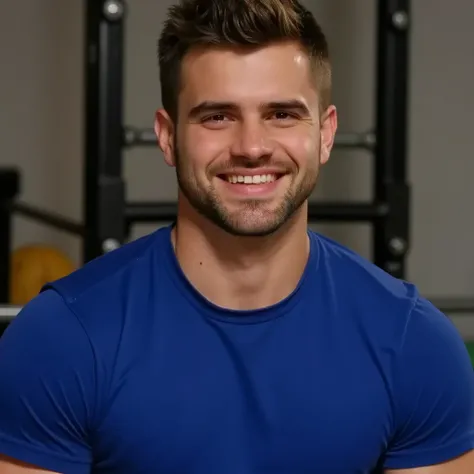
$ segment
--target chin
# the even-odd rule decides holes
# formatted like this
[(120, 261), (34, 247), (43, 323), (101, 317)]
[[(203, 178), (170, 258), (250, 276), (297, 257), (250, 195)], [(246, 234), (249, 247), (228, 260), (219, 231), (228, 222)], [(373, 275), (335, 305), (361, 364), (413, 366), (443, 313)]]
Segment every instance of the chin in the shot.
[(241, 215), (234, 219), (228, 216), (213, 221), (216, 225), (228, 233), (234, 236), (245, 237), (262, 237), (269, 236), (277, 232), (287, 221), (287, 219), (282, 219), (275, 216), (270, 217), (256, 216), (251, 216), (245, 217)]

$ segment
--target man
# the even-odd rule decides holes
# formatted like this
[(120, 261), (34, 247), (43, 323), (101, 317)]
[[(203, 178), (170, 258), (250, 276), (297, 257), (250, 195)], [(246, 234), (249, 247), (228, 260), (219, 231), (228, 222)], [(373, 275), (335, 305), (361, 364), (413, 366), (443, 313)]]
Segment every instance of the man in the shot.
[(307, 201), (315, 186), (320, 168), (329, 159), (337, 124), (336, 110), (330, 103), (331, 73), (325, 37), (314, 18), (296, 0), (187, 0), (172, 8), (159, 43), (163, 108), (156, 114), (156, 133), (167, 164), (176, 167), (180, 198), (176, 224), (140, 239), (89, 264), (63, 280), (51, 284), (25, 308), (8, 329), (0, 343), (0, 474), (59, 473), (247, 474), (360, 473), (472, 474), (474, 470), (474, 377), (463, 342), (449, 320), (418, 294), (413, 285), (397, 280), (337, 243), (307, 230)]

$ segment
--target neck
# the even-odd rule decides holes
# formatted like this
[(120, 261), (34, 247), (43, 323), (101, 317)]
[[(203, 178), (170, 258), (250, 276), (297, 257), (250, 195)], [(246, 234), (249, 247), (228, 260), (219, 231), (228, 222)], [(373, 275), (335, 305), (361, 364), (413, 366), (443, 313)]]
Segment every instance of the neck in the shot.
[(277, 303), (287, 297), (296, 287), (304, 271), (309, 256), (309, 241), (307, 233), (307, 206), (305, 205), (279, 230), (270, 236), (260, 237), (240, 237), (231, 235), (216, 226), (196, 212), (182, 209), (186, 206), (179, 205), (177, 224), (172, 235), (173, 242), (177, 258), (184, 273), (192, 285), (206, 298), (218, 306), (236, 310), (246, 310), (263, 308)]

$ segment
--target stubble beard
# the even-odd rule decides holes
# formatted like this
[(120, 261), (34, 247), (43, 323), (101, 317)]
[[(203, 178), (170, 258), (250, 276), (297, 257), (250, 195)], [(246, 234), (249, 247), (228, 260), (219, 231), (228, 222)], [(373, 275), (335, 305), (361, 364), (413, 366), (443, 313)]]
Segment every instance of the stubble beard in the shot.
[(298, 186), (290, 185), (279, 204), (271, 207), (265, 201), (249, 198), (242, 202), (238, 210), (232, 211), (228, 210), (212, 184), (206, 189), (201, 188), (195, 178), (186, 171), (186, 164), (175, 145), (176, 157), (175, 157), (178, 187), (182, 194), (193, 208), (201, 215), (226, 232), (234, 236), (245, 237), (264, 237), (275, 233), (287, 223), (301, 207), (311, 195), (316, 187), (318, 175), (318, 167), (310, 168)]

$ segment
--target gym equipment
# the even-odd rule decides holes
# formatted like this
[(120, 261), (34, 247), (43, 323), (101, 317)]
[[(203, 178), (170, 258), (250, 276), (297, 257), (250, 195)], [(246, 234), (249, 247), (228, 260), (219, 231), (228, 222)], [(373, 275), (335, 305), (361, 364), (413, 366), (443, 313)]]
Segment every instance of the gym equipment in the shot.
[[(128, 126), (123, 123), (124, 74), (124, 35), (127, 6), (125, 0), (84, 0), (85, 12), (85, 99), (84, 208), (83, 223), (78, 223), (7, 196), (0, 195), (4, 221), (10, 218), (6, 214), (17, 213), (82, 237), (82, 262), (87, 262), (122, 245), (127, 240), (131, 226), (136, 223), (151, 222), (156, 223), (173, 221), (176, 215), (176, 204), (172, 202), (127, 202), (122, 167), (123, 150), (128, 147), (157, 145), (153, 130)], [(409, 187), (406, 181), (406, 163), (408, 52), (409, 0), (378, 0), (377, 35), (377, 64), (376, 123), (373, 131), (337, 133), (335, 147), (350, 149), (364, 149), (374, 155), (374, 202), (335, 202), (309, 203), (309, 220), (339, 222), (367, 222), (373, 225), (373, 259), (375, 263), (397, 277), (404, 277), (405, 259), (409, 246)], [(7, 276), (3, 275), (0, 281), (1, 290), (0, 301), (5, 301)], [(2, 241), (1, 266), (8, 260), (6, 237)]]
[[(64, 231), (80, 236), (84, 236), (84, 229), (83, 225), (51, 212), (46, 211), (20, 201), (16, 200), (18, 193), (19, 195), (21, 184), (21, 177), (19, 171), (13, 168), (0, 168), (0, 303), (5, 303), (10, 301), (11, 293), (12, 289), (10, 288), (12, 279), (11, 275), (12, 243), (12, 235), (11, 223), (14, 213), (30, 218)], [(60, 273), (52, 271), (50, 274), (52, 276)], [(17, 294), (18, 290), (14, 289), (14, 293)]]
[(0, 169), (0, 302), (7, 303), (9, 295), (9, 267), (11, 248), (11, 213), (9, 207), (11, 203), (18, 193), (19, 189), (19, 174), (16, 170), (7, 168)]
[[(0, 301), (7, 301), (8, 263), (10, 252), (10, 218), (13, 211), (82, 237), (83, 261), (87, 262), (122, 245), (127, 239), (129, 229), (133, 224), (147, 222), (156, 223), (173, 221), (176, 215), (176, 202), (127, 202), (122, 166), (124, 148), (140, 146), (157, 146), (153, 130), (128, 126), (123, 123), (124, 74), (124, 36), (127, 7), (125, 0), (85, 0), (85, 129), (84, 180), (83, 185), (85, 200), (83, 223), (78, 223), (15, 200), (18, 188), (5, 192), (0, 178)], [(398, 278), (404, 278), (406, 256), (410, 246), (409, 233), (410, 189), (407, 179), (407, 132), (410, 0), (377, 0), (377, 45), (375, 125), (373, 131), (337, 133), (335, 147), (364, 149), (373, 155), (374, 175), (374, 200), (369, 202), (334, 202), (310, 203), (309, 220), (337, 222), (364, 222), (372, 224), (372, 255), (374, 263)], [(474, 301), (469, 301), (469, 310), (474, 311)]]
[[(370, 151), (374, 150), (376, 143), (376, 135), (372, 132), (368, 132), (364, 133), (338, 133), (335, 140), (335, 147), (340, 148), (361, 149), (365, 149)], [(156, 135), (153, 129), (143, 129), (128, 127), (124, 131), (124, 146), (128, 147), (143, 146), (157, 146), (157, 140)]]
[(10, 323), (17, 315), (20, 311), (22, 307), (20, 306), (8, 305), (10, 306), (0, 306), (0, 325), (6, 325)]
[(15, 250), (12, 254), (11, 258), (10, 303), (17, 306), (24, 305), (36, 296), (44, 285), (50, 282), (66, 276), (75, 270), (75, 266), (71, 260), (62, 252), (57, 249), (42, 245), (31, 245), (21, 247)]
[[(126, 126), (122, 123), (123, 101), (123, 72), (125, 19), (127, 9), (125, 0), (111, 0), (107, 1), (87, 0), (86, 69), (87, 82), (86, 105), (86, 205), (84, 251), (85, 261), (90, 260), (108, 249), (119, 247), (124, 240), (131, 225), (140, 222), (167, 222), (174, 219), (177, 205), (171, 202), (125, 202), (125, 185), (122, 175), (122, 153), (125, 148), (139, 146), (157, 146), (153, 130)], [(341, 148), (360, 148), (374, 153), (374, 202), (311, 203), (309, 213), (310, 220), (341, 222), (367, 222), (373, 225), (373, 259), (375, 263), (397, 277), (403, 277), (405, 270), (405, 259), (409, 246), (409, 188), (406, 177), (407, 110), (409, 0), (378, 0), (377, 39), (378, 50), (377, 59), (376, 124), (373, 132), (338, 133), (335, 146)]]

